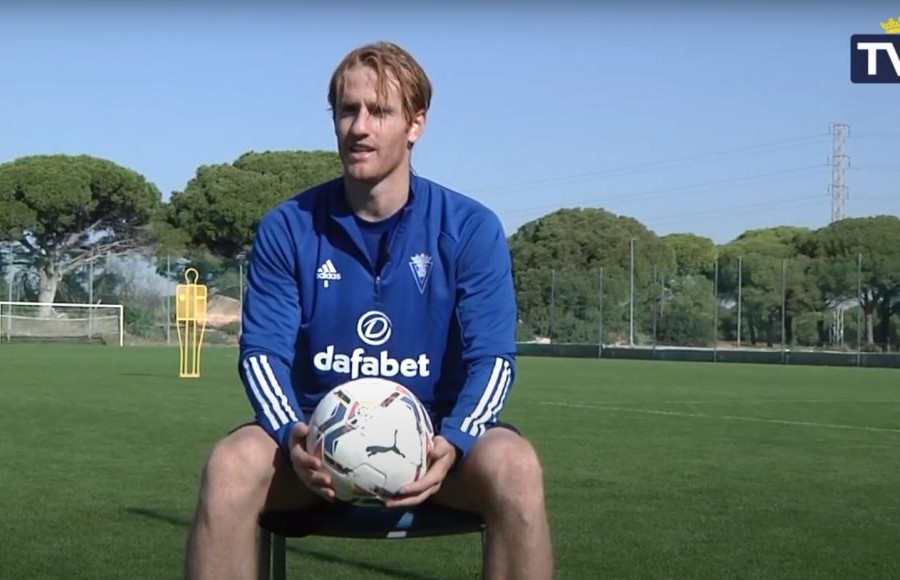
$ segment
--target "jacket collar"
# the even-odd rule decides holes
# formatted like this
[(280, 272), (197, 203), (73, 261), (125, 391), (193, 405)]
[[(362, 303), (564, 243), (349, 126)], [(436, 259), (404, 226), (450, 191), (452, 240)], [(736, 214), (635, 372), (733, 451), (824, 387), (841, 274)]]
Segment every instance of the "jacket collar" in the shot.
[[(342, 222), (347, 219), (353, 220), (353, 213), (346, 198), (343, 178), (337, 178), (330, 183), (327, 189), (327, 202), (328, 212), (331, 217)], [(424, 179), (410, 172), (410, 193), (409, 198), (401, 211), (407, 214), (412, 213), (420, 208), (423, 204), (427, 186)]]
[[(366, 246), (352, 211), (346, 199), (343, 177), (333, 180), (327, 189), (326, 202), (327, 213), (346, 233), (354, 243), (362, 257), (367, 261), (367, 253)], [(426, 180), (410, 172), (410, 194), (407, 202), (400, 211), (403, 213), (399, 220), (390, 245), (392, 249), (402, 243), (409, 225), (414, 217), (422, 214), (427, 195), (428, 185)]]

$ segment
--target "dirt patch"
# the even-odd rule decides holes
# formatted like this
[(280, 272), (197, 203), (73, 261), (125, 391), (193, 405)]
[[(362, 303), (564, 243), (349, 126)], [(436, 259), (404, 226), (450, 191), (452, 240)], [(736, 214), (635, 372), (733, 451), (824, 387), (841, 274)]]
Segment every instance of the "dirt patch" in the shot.
[(219, 295), (214, 295), (209, 298), (207, 306), (207, 324), (211, 327), (221, 327), (240, 322), (241, 314), (241, 304), (239, 300)]

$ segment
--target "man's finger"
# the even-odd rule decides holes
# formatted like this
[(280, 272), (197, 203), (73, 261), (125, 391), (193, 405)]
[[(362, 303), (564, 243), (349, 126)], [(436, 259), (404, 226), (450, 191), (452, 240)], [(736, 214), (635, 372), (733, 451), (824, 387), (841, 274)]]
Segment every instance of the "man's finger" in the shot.
[(320, 472), (302, 472), (298, 471), (297, 475), (306, 487), (322, 497), (330, 501), (334, 501), (336, 493), (331, 485), (330, 478), (327, 474)]
[(297, 458), (301, 465), (303, 465), (311, 469), (319, 469), (322, 465), (321, 460), (315, 456), (307, 454), (303, 455), (298, 455)]
[(307, 424), (303, 423), (298, 423), (292, 431), (290, 436), (292, 445), (299, 443), (304, 449), (306, 446), (306, 438), (309, 432), (309, 428)]
[(428, 489), (441, 483), (446, 475), (449, 465), (447, 461), (440, 461), (432, 464), (431, 468), (419, 479), (409, 483), (401, 487), (398, 493), (399, 496), (407, 496), (421, 493)]
[(434, 443), (428, 454), (429, 463), (432, 464), (445, 459), (451, 463), (455, 460), (457, 452), (455, 447), (445, 439), (439, 436), (434, 438)]
[(427, 476), (401, 487), (396, 497), (405, 497), (417, 495), (422, 493), (434, 486), (439, 482), (436, 478), (427, 478)]
[(415, 495), (405, 495), (387, 499), (385, 503), (387, 507), (411, 507), (419, 504), (432, 495), (437, 492), (440, 486), (436, 484)]
[(437, 442), (430, 448), (428, 455), (435, 458), (439, 457), (446, 454), (449, 450), (449, 446), (441, 443)]
[(312, 472), (310, 477), (310, 481), (315, 484), (326, 487), (331, 487), (331, 480), (330, 476), (326, 473), (322, 472)]
[(315, 488), (315, 486), (312, 490), (327, 501), (331, 502), (335, 502), (335, 495), (334, 491), (329, 488)]

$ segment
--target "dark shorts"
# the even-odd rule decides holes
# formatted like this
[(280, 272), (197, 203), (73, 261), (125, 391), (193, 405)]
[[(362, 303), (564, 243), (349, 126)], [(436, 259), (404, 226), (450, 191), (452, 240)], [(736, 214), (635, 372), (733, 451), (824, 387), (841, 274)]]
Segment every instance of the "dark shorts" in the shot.
[(488, 430), (499, 427), (505, 428), (512, 431), (518, 435), (522, 435), (521, 431), (513, 424), (507, 422), (499, 421), (487, 427)]
[[(505, 428), (521, 436), (522, 434), (520, 430), (513, 424), (507, 422), (499, 421), (486, 426), (486, 431), (496, 428)], [(253, 420), (241, 424), (230, 430), (227, 434), (230, 434), (244, 427), (252, 425), (259, 425), (258, 421)], [(461, 462), (461, 458), (458, 458), (457, 460), (451, 468), (451, 471), (455, 470)], [(303, 410), (304, 415), (308, 417), (311, 411)]]
[[(519, 435), (522, 435), (521, 431), (512, 423), (499, 421), (486, 427), (486, 430), (488, 430), (499, 427), (508, 429)], [(252, 425), (258, 425), (262, 428), (258, 421), (252, 420), (238, 425), (229, 431), (228, 430), (228, 435), (244, 427)], [(304, 411), (307, 417), (306, 411)]]
[[(519, 435), (522, 435), (521, 431), (511, 423), (499, 421), (497, 422), (486, 426), (486, 430), (499, 427), (508, 429)], [(305, 418), (309, 418), (315, 409), (309, 408), (301, 408), (301, 412)], [(440, 424), (440, 420), (432, 413), (429, 413), (433, 426), (436, 427)], [(256, 421), (248, 421), (248, 422), (238, 426), (233, 431), (245, 426), (259, 423)]]
[[(486, 426), (486, 431), (493, 429), (500, 428), (508, 429), (518, 435), (522, 435), (521, 431), (512, 423), (498, 421)], [(448, 470), (448, 475), (457, 474), (459, 471), (463, 462), (463, 456), (457, 452), (457, 456), (454, 462)], [(262, 427), (258, 421), (252, 420), (241, 424), (229, 431), (229, 434), (247, 426), (256, 425)], [(285, 467), (290, 466), (291, 461), (288, 453), (279, 447), (278, 454), (285, 462)], [(310, 415), (306, 414), (307, 418)]]

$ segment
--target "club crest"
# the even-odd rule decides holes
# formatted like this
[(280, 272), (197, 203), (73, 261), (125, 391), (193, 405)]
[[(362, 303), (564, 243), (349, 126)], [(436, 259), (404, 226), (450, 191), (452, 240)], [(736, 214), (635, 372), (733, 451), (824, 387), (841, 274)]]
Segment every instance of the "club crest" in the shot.
[(424, 293), (425, 288), (432, 269), (432, 257), (424, 253), (420, 253), (411, 257), (409, 266), (415, 280), (420, 293)]

